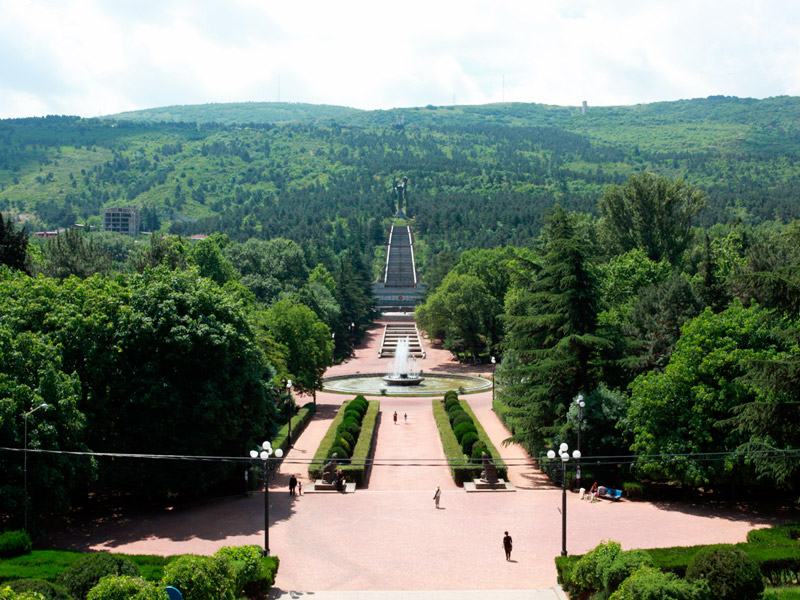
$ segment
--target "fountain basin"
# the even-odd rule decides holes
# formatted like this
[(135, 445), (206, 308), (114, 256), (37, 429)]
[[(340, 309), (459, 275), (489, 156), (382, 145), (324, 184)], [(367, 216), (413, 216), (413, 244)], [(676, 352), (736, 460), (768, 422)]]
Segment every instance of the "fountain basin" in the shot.
[(446, 374), (433, 374), (426, 372), (419, 383), (412, 385), (394, 385), (384, 380), (385, 374), (361, 374), (333, 376), (323, 379), (323, 390), (327, 391), (369, 395), (406, 396), (420, 396), (441, 395), (450, 390), (467, 393), (476, 392), (491, 389), (492, 383), (488, 380), (477, 376)]
[(387, 375), (383, 377), (384, 381), (390, 385), (399, 386), (417, 386), (422, 382), (424, 378), (420, 376), (404, 376), (402, 375), (398, 377)]

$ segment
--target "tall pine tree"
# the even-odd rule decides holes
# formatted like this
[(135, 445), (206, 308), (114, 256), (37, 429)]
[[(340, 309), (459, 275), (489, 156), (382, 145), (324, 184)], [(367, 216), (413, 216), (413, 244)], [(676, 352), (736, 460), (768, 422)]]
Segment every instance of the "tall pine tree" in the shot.
[(611, 344), (596, 334), (599, 290), (593, 267), (589, 262), (587, 246), (577, 233), (573, 218), (557, 205), (548, 218), (544, 233), (544, 253), (539, 270), (531, 261), (521, 265), (517, 282), (507, 297), (505, 319), (504, 360), (497, 373), (501, 384), (500, 399), (511, 407), (514, 440), (523, 443), (534, 453), (541, 451), (552, 439), (564, 427), (567, 408), (577, 393), (590, 393), (596, 387), (596, 361), (600, 351)]

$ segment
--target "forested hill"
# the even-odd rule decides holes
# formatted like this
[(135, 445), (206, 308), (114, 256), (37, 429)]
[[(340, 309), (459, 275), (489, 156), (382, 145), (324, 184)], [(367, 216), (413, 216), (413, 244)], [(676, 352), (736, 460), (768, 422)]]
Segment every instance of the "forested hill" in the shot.
[(597, 200), (608, 185), (621, 182), (642, 169), (696, 184), (708, 194), (709, 206), (698, 222), (705, 225), (737, 219), (754, 223), (773, 219), (786, 220), (800, 217), (797, 182), (800, 174), (800, 98), (784, 97), (761, 100), (716, 97), (624, 107), (590, 107), (584, 116), (579, 108), (523, 104), (411, 108), (381, 111), (282, 103), (255, 103), (164, 108), (101, 119), (51, 117), (0, 121), (0, 212), (25, 218), (29, 229), (50, 229), (81, 221), (98, 224), (103, 206), (133, 205), (143, 210), (146, 226), (181, 233), (227, 232), (233, 239), (287, 237), (303, 242), (322, 236), (335, 245), (347, 244), (346, 237), (369, 231), (380, 237), (375, 224), (390, 219), (394, 211), (393, 184), (408, 176), (407, 210), (422, 241), (432, 250), (529, 244), (541, 227), (541, 217), (557, 202), (572, 210), (595, 213)]

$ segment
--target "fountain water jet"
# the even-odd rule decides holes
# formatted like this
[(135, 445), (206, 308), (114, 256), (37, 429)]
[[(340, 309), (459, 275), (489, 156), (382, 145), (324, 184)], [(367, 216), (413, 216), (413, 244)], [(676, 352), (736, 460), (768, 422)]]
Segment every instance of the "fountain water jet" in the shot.
[(424, 378), (420, 376), (416, 366), (416, 359), (412, 357), (410, 368), (409, 365), (409, 338), (407, 337), (398, 341), (394, 359), (392, 366), (392, 371), (382, 379), (391, 385), (399, 385), (406, 386), (419, 385)]

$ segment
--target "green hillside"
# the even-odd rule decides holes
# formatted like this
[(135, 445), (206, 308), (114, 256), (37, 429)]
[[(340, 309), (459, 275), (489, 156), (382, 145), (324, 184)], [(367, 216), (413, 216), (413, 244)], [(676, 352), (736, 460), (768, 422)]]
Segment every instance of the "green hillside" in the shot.
[(592, 213), (606, 185), (623, 183), (631, 174), (644, 170), (690, 181), (706, 191), (710, 207), (699, 216), (702, 226), (737, 219), (750, 223), (797, 218), (798, 152), (800, 148), (800, 98), (784, 97), (761, 100), (714, 97), (625, 107), (590, 107), (584, 116), (579, 108), (519, 103), (365, 111), (339, 107), (281, 103), (218, 104), (154, 109), (99, 119), (56, 117), (0, 121), (0, 211), (25, 218), (30, 229), (48, 229), (82, 221), (98, 224), (103, 206), (128, 205), (143, 209), (146, 226), (186, 234), (222, 231), (237, 239), (283, 236), (302, 241), (335, 232), (337, 220), (366, 223), (390, 219), (394, 212), (394, 184), (407, 176), (406, 204), (420, 236), (432, 250), (529, 244), (541, 227), (541, 217), (557, 202), (572, 210)]

